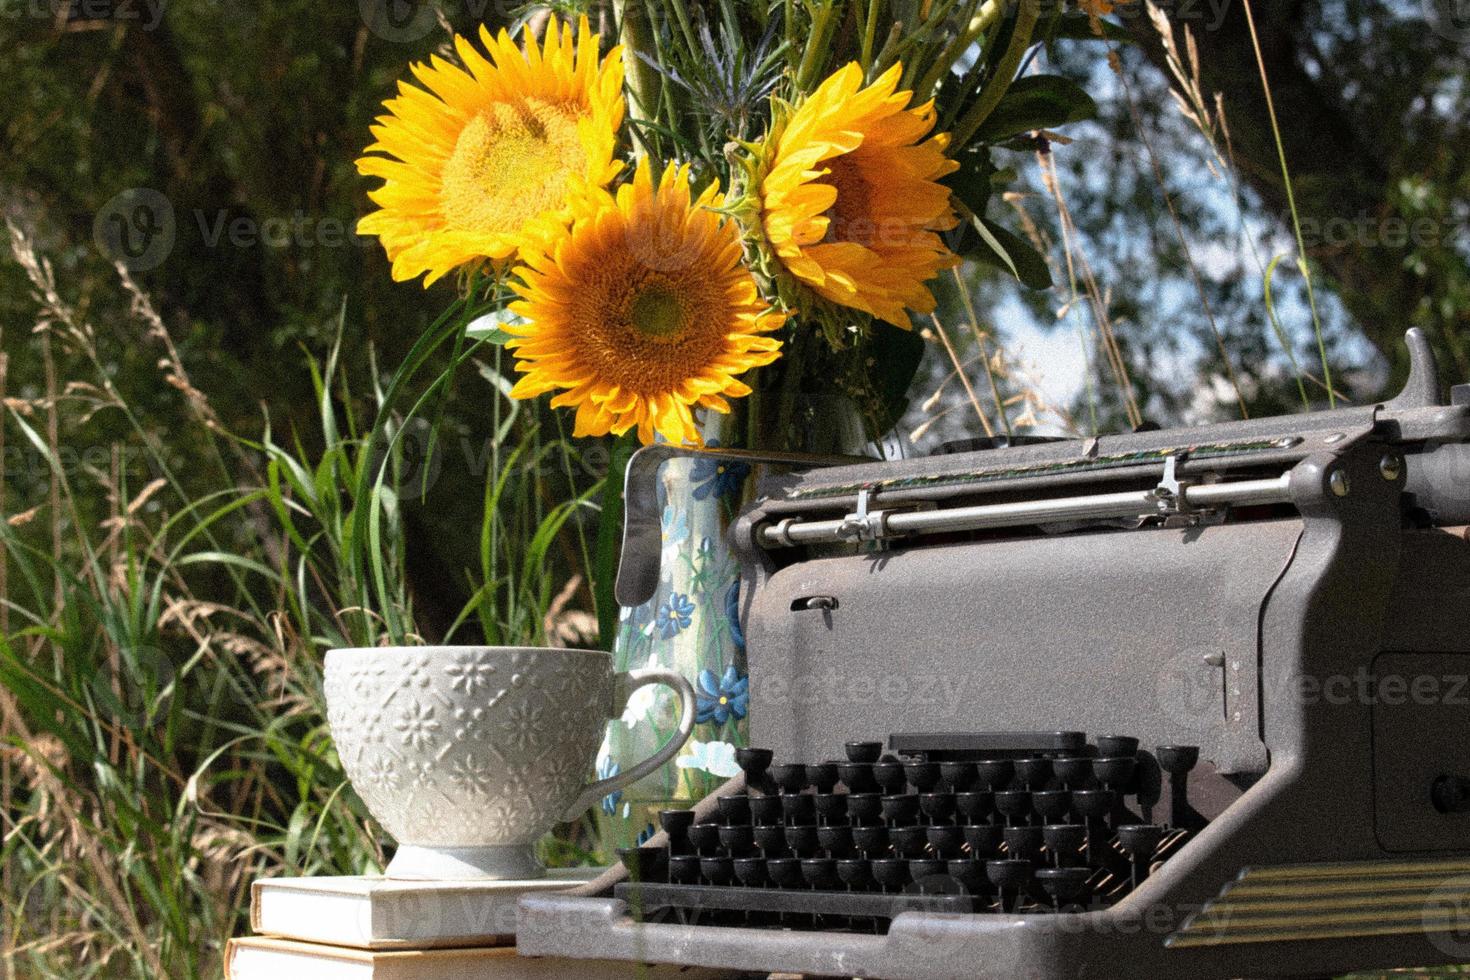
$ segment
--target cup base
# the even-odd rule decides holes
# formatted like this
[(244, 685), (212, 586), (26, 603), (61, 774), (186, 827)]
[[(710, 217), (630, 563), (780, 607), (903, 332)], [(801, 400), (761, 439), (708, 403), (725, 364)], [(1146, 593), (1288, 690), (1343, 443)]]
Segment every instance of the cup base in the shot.
[(516, 845), (465, 847), (437, 847), (413, 845), (401, 845), (385, 870), (385, 876), (392, 879), (411, 880), (529, 880), (546, 877), (546, 870), (535, 857), (532, 845)]

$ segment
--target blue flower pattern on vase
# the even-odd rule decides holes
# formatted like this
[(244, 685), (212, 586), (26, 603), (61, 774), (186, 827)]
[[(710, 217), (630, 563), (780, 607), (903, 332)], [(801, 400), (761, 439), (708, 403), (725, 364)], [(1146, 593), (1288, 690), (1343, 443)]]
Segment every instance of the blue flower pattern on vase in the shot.
[[(615, 816), (618, 811), (618, 806), (623, 798), (623, 790), (617, 790), (601, 799), (601, 811), (608, 816)], [(610, 758), (604, 757), (599, 763), (597, 769), (597, 775), (599, 779), (606, 779), (618, 775), (621, 771), (620, 764)]]
[(652, 823), (648, 823), (645, 827), (643, 831), (641, 831), (636, 839), (636, 846), (642, 846), (648, 842), (656, 833), (656, 829)]
[(671, 594), (668, 600), (661, 604), (658, 609), (655, 624), (660, 636), (664, 639), (670, 639), (691, 625), (695, 608), (694, 604), (686, 594), (676, 592)]
[[(704, 457), (694, 459), (690, 477), (693, 488), (692, 494), (695, 500), (703, 501), (713, 497), (721, 499), (738, 493), (751, 470), (749, 465), (741, 461)], [(711, 449), (718, 448), (718, 441), (712, 440), (706, 444)]]
[(745, 650), (745, 639), (739, 617), (740, 583), (738, 577), (730, 586), (725, 595), (724, 612), (728, 624), (730, 635), (736, 647), (740, 650)]
[(742, 720), (748, 712), (748, 677), (741, 676), (733, 665), (726, 668), (723, 674), (718, 677), (709, 669), (701, 670), (697, 686), (697, 723), (713, 722), (718, 725), (723, 725), (732, 717)]

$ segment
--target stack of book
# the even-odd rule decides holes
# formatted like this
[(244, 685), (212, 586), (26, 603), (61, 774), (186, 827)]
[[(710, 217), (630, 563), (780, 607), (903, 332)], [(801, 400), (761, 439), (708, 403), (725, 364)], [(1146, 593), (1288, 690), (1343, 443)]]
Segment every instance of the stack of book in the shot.
[[(530, 881), (430, 882), (391, 880), (379, 877), (274, 878), (256, 881), (252, 886), (251, 925), (255, 935), (230, 941), (224, 968), (227, 980), (538, 980), (577, 974), (580, 980), (607, 977), (657, 976), (661, 973), (636, 964), (521, 957), (515, 951), (516, 903), (523, 894), (573, 887), (590, 879), (599, 869), (552, 870), (547, 878)], [(681, 979), (714, 974), (679, 972)]]

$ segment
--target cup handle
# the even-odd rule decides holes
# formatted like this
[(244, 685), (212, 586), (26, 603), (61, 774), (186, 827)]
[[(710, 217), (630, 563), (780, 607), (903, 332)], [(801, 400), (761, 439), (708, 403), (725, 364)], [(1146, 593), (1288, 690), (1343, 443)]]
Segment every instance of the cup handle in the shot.
[(574, 820), (603, 797), (642, 778), (666, 763), (680, 751), (689, 738), (695, 723), (697, 707), (695, 693), (689, 681), (679, 673), (663, 669), (642, 669), (616, 675), (615, 717), (635, 689), (652, 684), (664, 684), (673, 688), (679, 697), (680, 713), (678, 730), (658, 751), (632, 767), (613, 776), (589, 783), (563, 816), (564, 821)]

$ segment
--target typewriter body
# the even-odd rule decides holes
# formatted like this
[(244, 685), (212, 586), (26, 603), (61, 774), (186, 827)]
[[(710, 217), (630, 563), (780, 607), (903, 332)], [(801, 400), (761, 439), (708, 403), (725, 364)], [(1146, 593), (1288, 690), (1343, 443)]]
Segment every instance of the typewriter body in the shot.
[[(839, 794), (819, 776), (824, 760), (874, 760), (873, 739), (912, 775), (876, 795), (950, 795), (908, 822), (936, 830), (907, 855), (938, 877), (874, 885), (869, 871), (904, 854), (911, 836), (885, 808), (882, 855), (851, 845), (811, 850), (805, 859), (848, 858), (853, 878), (772, 884), (770, 855), (741, 831), (673, 856), (674, 864), (604, 897), (535, 897), (522, 902), (519, 941), (523, 952), (821, 975), (925, 978), (1311, 976), (1470, 959), (1470, 391), (1442, 398), (1427, 342), (1411, 330), (1413, 367), (1406, 391), (1386, 404), (1216, 425), (956, 451), (912, 460), (824, 465), (766, 478), (731, 532), (743, 565), (741, 608), (750, 679), (750, 741), (771, 755), (750, 759), (750, 795)], [(742, 887), (716, 864), (677, 888), (678, 868), (743, 855), (754, 886), (787, 897), (701, 916), (693, 894)], [(1044, 868), (1091, 867), (1093, 886), (1059, 895), (1033, 879), (1007, 891), (1005, 867), (967, 883), (959, 870), (976, 858), (1013, 866), (1021, 856)], [(635, 601), (658, 568), (632, 473), (620, 598)], [(1093, 774), (1063, 779), (1070, 758), (1107, 759), (1121, 731), (1137, 738), (1124, 786)], [(1010, 817), (996, 808), (1003, 794), (1071, 793), (1071, 805)], [(1086, 849), (1062, 848), (1034, 831), (1011, 826), (1060, 824), (1089, 827)], [(1117, 810), (1095, 820), (1082, 813), (1081, 800), (1105, 785)], [(807, 764), (808, 778), (777, 786), (770, 758)], [(1127, 837), (1136, 822), (1158, 828), (1144, 854)], [(1022, 780), (1020, 758), (1046, 759), (1040, 783)], [(985, 783), (995, 759), (1010, 759), (1011, 783)], [(816, 901), (828, 893), (864, 896), (849, 907)], [(947, 766), (937, 784), (923, 766)]]

